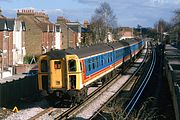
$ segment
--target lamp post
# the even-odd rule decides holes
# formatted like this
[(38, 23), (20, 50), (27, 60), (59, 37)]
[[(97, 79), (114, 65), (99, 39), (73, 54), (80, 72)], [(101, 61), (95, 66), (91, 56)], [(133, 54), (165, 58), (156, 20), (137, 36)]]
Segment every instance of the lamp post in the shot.
[[(9, 38), (8, 34), (7, 36), (5, 32), (7, 31), (4, 31), (3, 40), (2, 45), (2, 49), (0, 49), (1, 61), (1, 80), (3, 78), (4, 64), (4, 43), (7, 38)], [(8, 53), (8, 60), (9, 58), (9, 40), (7, 44), (8, 46), (8, 51), (7, 49)]]
[(1, 61), (1, 80), (3, 77), (3, 68), (4, 64), (3, 57), (3, 51), (4, 50), (0, 49)]

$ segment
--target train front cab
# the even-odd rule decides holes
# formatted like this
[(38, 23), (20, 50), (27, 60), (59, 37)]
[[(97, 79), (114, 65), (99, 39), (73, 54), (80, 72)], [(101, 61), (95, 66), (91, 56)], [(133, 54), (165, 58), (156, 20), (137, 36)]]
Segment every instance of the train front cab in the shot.
[(38, 84), (39, 90), (46, 90), (46, 91), (51, 93), (51, 92), (65, 88), (64, 76), (65, 60), (61, 59), (52, 60), (48, 59), (47, 55), (46, 55), (39, 57), (39, 62), (38, 79)]

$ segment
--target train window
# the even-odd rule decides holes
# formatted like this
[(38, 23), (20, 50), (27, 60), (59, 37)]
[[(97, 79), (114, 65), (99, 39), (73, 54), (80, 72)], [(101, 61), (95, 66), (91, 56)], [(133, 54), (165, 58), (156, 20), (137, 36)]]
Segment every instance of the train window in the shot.
[(110, 60), (112, 63), (113, 59), (113, 54), (111, 52), (110, 56)]
[(88, 67), (88, 71), (91, 71), (91, 64), (89, 64)]
[(54, 69), (60, 69), (61, 67), (61, 62), (59, 61), (54, 61)]
[(105, 53), (104, 58), (104, 64), (107, 64), (107, 55)]
[(92, 58), (92, 62), (95, 62), (95, 58)]
[(99, 61), (97, 61), (97, 69), (99, 66)]
[(98, 61), (98, 57), (96, 57), (96, 61)]
[(76, 75), (71, 75), (69, 76), (70, 84), (70, 88), (72, 89), (76, 89)]
[(48, 69), (47, 60), (42, 60), (41, 63), (41, 72), (48, 72)]
[(76, 71), (76, 61), (74, 60), (70, 60), (68, 61), (69, 71)]
[(101, 64), (103, 67), (103, 60), (101, 60)]
[(95, 69), (95, 63), (92, 64), (92, 69)]
[(80, 61), (80, 69), (82, 72), (82, 63)]
[(91, 61), (92, 60), (88, 59), (88, 63), (91, 63)]

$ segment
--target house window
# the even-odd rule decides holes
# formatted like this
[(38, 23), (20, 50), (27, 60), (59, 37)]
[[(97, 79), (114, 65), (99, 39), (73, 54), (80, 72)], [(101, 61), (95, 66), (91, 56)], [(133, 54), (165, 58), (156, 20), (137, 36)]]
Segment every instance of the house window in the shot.
[(60, 26), (56, 26), (56, 32), (60, 32)]

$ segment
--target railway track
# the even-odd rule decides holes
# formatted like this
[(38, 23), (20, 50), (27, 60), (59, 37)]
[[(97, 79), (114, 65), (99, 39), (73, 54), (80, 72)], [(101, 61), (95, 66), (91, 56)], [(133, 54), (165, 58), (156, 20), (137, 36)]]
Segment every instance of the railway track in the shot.
[(135, 93), (130, 101), (124, 110), (122, 114), (122, 117), (123, 115), (125, 120), (129, 118), (128, 117), (132, 111), (134, 107), (139, 99), (147, 84), (153, 72), (156, 62), (156, 53), (154, 47), (152, 51), (152, 56), (149, 71), (148, 69), (147, 73), (143, 78), (143, 80), (138, 89)]
[(47, 114), (53, 110), (55, 108), (52, 107), (50, 107), (37, 114), (29, 119), (27, 120), (35, 120), (39, 118), (45, 114)]
[[(143, 65), (148, 58), (148, 50), (145, 54), (143, 62), (140, 65), (134, 72), (132, 75), (117, 75), (111, 79), (114, 79), (109, 81), (106, 84), (97, 89), (89, 95), (88, 96), (84, 101), (77, 105), (65, 110), (64, 112), (56, 112), (53, 118), (53, 119), (60, 120), (58, 119), (64, 120), (72, 118), (76, 118), (91, 119), (95, 117), (98, 113), (100, 111), (104, 108), (104, 106), (108, 104), (119, 92), (127, 86), (132, 79), (138, 79), (137, 75), (143, 66)], [(45, 114), (52, 115), (51, 113), (56, 110), (59, 109), (59, 111), (64, 111), (59, 108), (55, 109), (51, 107), (46, 109), (30, 119), (31, 120), (35, 120), (39, 118), (43, 115)], [(127, 69), (126, 69), (127, 71), (129, 70)], [(105, 97), (107, 98), (102, 98)], [(115, 85), (117, 86), (114, 86)]]

